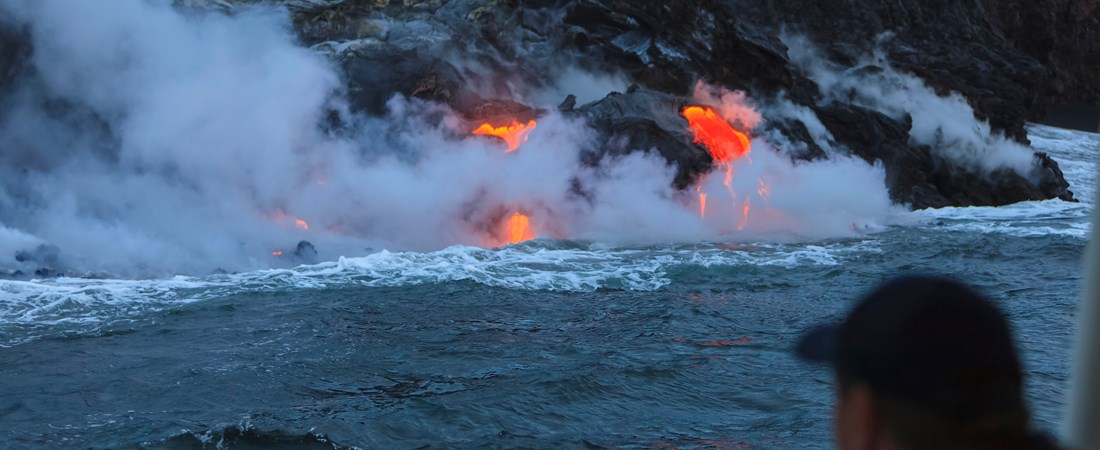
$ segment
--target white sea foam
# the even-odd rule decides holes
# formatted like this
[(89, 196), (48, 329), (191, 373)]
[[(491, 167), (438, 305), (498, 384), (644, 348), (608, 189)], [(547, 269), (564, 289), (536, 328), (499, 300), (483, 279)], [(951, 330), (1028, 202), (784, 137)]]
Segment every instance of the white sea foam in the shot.
[(42, 336), (94, 330), (105, 324), (130, 320), (148, 313), (173, 306), (199, 301), (209, 297), (202, 293), (216, 287), (217, 281), (179, 277), (165, 280), (96, 280), (69, 278), (25, 281), (0, 281), (0, 347), (13, 345)]
[(251, 292), (271, 292), (293, 290), (316, 290), (334, 286), (393, 287), (468, 281), (482, 285), (515, 290), (583, 292), (605, 289), (651, 291), (663, 288), (674, 282), (668, 271), (673, 268), (697, 267), (701, 269), (748, 266), (793, 268), (811, 265), (834, 266), (855, 255), (880, 252), (874, 239), (813, 245), (777, 244), (722, 246), (707, 244), (641, 248), (606, 248), (598, 244), (560, 248), (561, 242), (539, 241), (497, 249), (457, 246), (431, 253), (382, 251), (363, 257), (341, 257), (337, 261), (286, 269), (276, 269), (203, 277), (177, 277), (159, 280), (101, 280), (70, 278), (26, 281), (0, 281), (0, 345), (9, 345), (39, 334), (35, 330), (60, 327), (79, 331), (94, 329), (107, 323), (130, 320), (148, 313), (199, 301)]
[[(785, 35), (781, 37), (789, 47), (792, 62), (818, 84), (826, 100), (850, 103), (875, 110), (897, 119), (909, 117), (912, 123), (909, 133), (911, 142), (930, 146), (935, 153), (957, 164), (965, 165), (984, 173), (1007, 167), (1028, 178), (1034, 178), (1034, 163), (1031, 150), (994, 130), (988, 123), (977, 118), (974, 111), (963, 96), (954, 92), (942, 96), (915, 75), (893, 69), (886, 57), (879, 50), (865, 56), (856, 67), (846, 68), (835, 64), (823, 57), (819, 48), (801, 36)], [(890, 39), (892, 35), (884, 34), (879, 39)]]
[[(27, 152), (16, 154), (52, 169), (16, 183), (17, 163), (0, 198), (8, 223), (0, 223), (0, 255), (46, 243), (58, 244), (71, 267), (130, 274), (201, 273), (216, 266), (242, 271), (281, 262), (268, 254), (288, 242), (309, 238), (326, 258), (361, 253), (366, 246), (424, 250), (485, 241), (484, 225), (494, 223), (499, 209), (524, 208), (539, 225), (559, 220), (560, 234), (603, 242), (572, 247), (549, 241), (497, 249), (456, 246), (433, 252), (382, 252), (315, 265), (222, 275), (144, 280), (61, 279), (33, 281), (0, 281), (0, 345), (24, 339), (40, 327), (63, 326), (81, 330), (197, 301), (244, 293), (343, 286), (395, 286), (463, 282), (516, 290), (584, 292), (598, 289), (657, 290), (674, 283), (670, 269), (756, 266), (778, 268), (837, 265), (854, 256), (879, 251), (873, 239), (830, 244), (763, 244), (739, 247), (688, 245), (637, 248), (612, 246), (727, 239), (744, 206), (752, 206), (752, 217), (732, 240), (768, 240), (777, 229), (809, 241), (841, 236), (863, 240), (865, 230), (879, 230), (886, 224), (943, 222), (944, 229), (1025, 236), (1060, 235), (1087, 238), (1098, 136), (1032, 125), (1034, 147), (1055, 156), (1082, 202), (1032, 202), (1000, 208), (952, 208), (895, 215), (883, 185), (883, 169), (845, 158), (811, 164), (793, 164), (764, 139), (754, 140), (752, 155), (737, 162), (732, 186), (740, 196), (727, 192), (721, 172), (704, 179), (700, 187), (710, 192), (708, 223), (697, 218), (694, 192), (685, 197), (669, 188), (672, 172), (662, 159), (636, 154), (608, 162), (600, 171), (579, 167), (576, 156), (593, 137), (584, 125), (555, 114), (543, 118), (522, 151), (504, 155), (497, 143), (483, 139), (451, 140), (455, 128), (421, 116), (430, 105), (394, 98), (384, 119), (355, 118), (356, 134), (336, 138), (314, 124), (331, 112), (347, 113), (335, 70), (314, 52), (296, 46), (286, 14), (261, 8), (232, 15), (183, 16), (166, 4), (119, 0), (108, 10), (56, 1), (2, 3), (21, 21), (49, 25), (37, 34), (35, 66), (56, 96), (81, 101), (108, 120), (123, 141), (118, 164), (73, 162), (72, 154), (98, 154), (101, 136), (62, 122), (50, 122), (35, 100), (37, 85), (17, 98), (6, 128)], [(742, 117), (745, 98), (719, 91), (705, 98), (731, 117)], [(827, 145), (829, 134), (802, 109), (792, 108), (785, 115), (806, 118), (811, 135)], [(591, 76), (570, 72), (546, 97), (548, 102)], [(577, 94), (586, 99), (625, 83), (610, 75)], [(596, 196), (582, 202), (569, 193), (578, 179)], [(927, 91), (913, 81), (911, 89), (874, 96), (888, 99)], [(950, 98), (948, 104), (905, 104), (928, 110), (966, 106)], [(311, 228), (301, 229), (284, 213), (310, 218)], [(88, 21), (82, 10), (98, 12), (107, 22)], [(196, 98), (213, 107), (179, 109)], [(947, 128), (966, 138), (973, 130)], [(456, 217), (475, 217), (456, 226)]]
[(1039, 125), (1030, 125), (1028, 129), (1034, 150), (1048, 153), (1057, 161), (1079, 202), (1069, 202), (1056, 199), (1043, 201), (1025, 202), (999, 207), (953, 207), (916, 211), (912, 215), (947, 230), (965, 232), (1005, 234), (1022, 237), (1057, 236), (1068, 236), (1086, 240), (1090, 235), (1092, 226), (1090, 222), (1097, 182), (1097, 160), (1100, 149), (1100, 135)]
[(1029, 137), (1035, 150), (1045, 152), (1051, 155), (1058, 163), (1077, 198), (1082, 204), (1092, 206), (1097, 186), (1097, 160), (1100, 156), (1100, 134), (1063, 129), (1042, 125), (1033, 124), (1028, 127)]
[(957, 232), (992, 234), (1005, 234), (1020, 237), (1035, 237), (1062, 236), (1087, 239), (1092, 227), (1087, 223), (1066, 224), (1061, 226), (1054, 226), (1035, 223), (975, 222), (961, 222), (963, 223), (945, 224), (940, 229)]
[[(60, 327), (84, 330), (197, 301), (250, 292), (321, 289), (333, 286), (403, 286), (466, 281), (494, 287), (521, 290), (582, 292), (608, 288), (644, 291), (661, 289), (674, 282), (668, 271), (673, 268), (696, 267), (703, 269), (746, 266), (790, 268), (839, 265), (849, 258), (880, 252), (878, 239), (872, 236), (861, 240), (827, 244), (667, 245), (661, 247), (625, 248), (599, 243), (572, 245), (549, 240), (497, 249), (457, 246), (430, 253), (385, 251), (314, 265), (202, 277), (177, 277), (155, 280), (104, 280), (72, 278), (29, 281), (0, 281), (0, 345), (9, 345), (39, 334), (33, 330)], [(1077, 203), (1054, 200), (1021, 203), (1000, 207), (946, 208), (913, 212), (899, 221), (955, 232), (1003, 234), (1022, 237), (1064, 236), (1086, 240), (1090, 234), (1091, 194), (1096, 185), (1095, 160), (1100, 136), (1036, 125), (1029, 127), (1036, 150), (1047, 152), (1057, 159), (1081, 202)]]

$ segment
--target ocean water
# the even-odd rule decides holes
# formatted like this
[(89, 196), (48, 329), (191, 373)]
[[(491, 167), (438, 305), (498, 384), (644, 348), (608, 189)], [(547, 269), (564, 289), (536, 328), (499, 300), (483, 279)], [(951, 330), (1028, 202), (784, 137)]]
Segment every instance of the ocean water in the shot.
[(380, 252), (311, 266), (236, 274), (147, 280), (63, 279), (0, 282), (0, 448), (297, 449), (346, 448), (818, 448), (830, 446), (833, 398), (830, 372), (798, 362), (789, 351), (802, 331), (820, 322), (840, 319), (858, 296), (881, 281), (900, 274), (937, 273), (958, 276), (989, 294), (1009, 316), (1025, 361), (1029, 397), (1038, 429), (1055, 431), (1061, 420), (1069, 366), (1068, 360), (1096, 180), (1097, 135), (1033, 125), (1030, 130), (1034, 146), (1057, 158), (1082, 202), (1043, 201), (993, 208), (952, 208), (911, 213), (913, 223), (854, 238), (805, 243), (673, 244), (628, 248), (585, 242), (539, 240), (496, 250), (457, 246), (433, 253)]

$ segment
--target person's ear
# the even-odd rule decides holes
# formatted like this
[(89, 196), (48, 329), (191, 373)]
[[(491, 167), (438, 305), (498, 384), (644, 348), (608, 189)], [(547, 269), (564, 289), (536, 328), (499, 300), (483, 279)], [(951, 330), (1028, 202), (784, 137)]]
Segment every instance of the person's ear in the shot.
[(870, 450), (874, 448), (879, 425), (874, 397), (870, 388), (864, 384), (859, 383), (839, 391), (837, 406), (836, 429), (838, 447), (842, 450)]

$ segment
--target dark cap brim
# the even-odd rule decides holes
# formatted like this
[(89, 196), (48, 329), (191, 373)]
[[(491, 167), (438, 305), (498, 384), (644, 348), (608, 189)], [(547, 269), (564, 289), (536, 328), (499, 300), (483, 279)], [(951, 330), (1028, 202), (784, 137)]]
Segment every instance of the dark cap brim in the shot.
[(819, 363), (833, 364), (838, 360), (840, 341), (840, 325), (824, 325), (813, 329), (804, 334), (800, 339), (796, 348), (796, 353), (799, 358), (807, 361)]

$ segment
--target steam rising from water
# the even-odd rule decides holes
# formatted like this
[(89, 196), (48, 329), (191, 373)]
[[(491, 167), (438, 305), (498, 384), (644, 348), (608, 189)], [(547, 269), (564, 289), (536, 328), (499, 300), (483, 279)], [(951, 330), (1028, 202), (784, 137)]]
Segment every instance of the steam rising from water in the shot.
[[(897, 209), (888, 202), (881, 169), (843, 157), (811, 164), (795, 164), (763, 138), (754, 139), (751, 158), (736, 162), (733, 187), (739, 199), (722, 199), (721, 174), (711, 174), (701, 183), (714, 193), (707, 221), (699, 218), (693, 195), (670, 188), (674, 170), (658, 157), (644, 152), (608, 160), (595, 169), (580, 165), (578, 155), (596, 139), (583, 122), (553, 114), (544, 117), (521, 150), (507, 155), (498, 141), (473, 136), (442, 106), (397, 97), (390, 101), (386, 117), (358, 117), (348, 112), (338, 73), (322, 56), (296, 45), (286, 12), (261, 8), (242, 10), (230, 15), (176, 9), (167, 2), (128, 0), (97, 2), (0, 0), (0, 15), (9, 27), (30, 24), (35, 49), (32, 64), (37, 77), (24, 77), (2, 104), (0, 135), (0, 268), (17, 266), (9, 255), (43, 242), (60, 247), (63, 265), (76, 272), (139, 276), (237, 271), (295, 263), (271, 255), (276, 249), (292, 253), (294, 243), (307, 238), (316, 245), (323, 260), (366, 254), (376, 249), (429, 251), (456, 244), (491, 245), (501, 218), (522, 209), (543, 237), (598, 240), (615, 244), (717, 240), (723, 241), (812, 239), (853, 234), (869, 226), (888, 223)], [(741, 94), (703, 89), (699, 95), (733, 122), (752, 128), (762, 119)], [(577, 92), (591, 97), (590, 86), (619, 84), (620, 76), (598, 75)], [(735, 231), (744, 199), (752, 197), (753, 213), (742, 230)], [(554, 89), (567, 89), (587, 76), (569, 70)], [(330, 131), (329, 117), (353, 124), (349, 131)], [(546, 92), (531, 92), (527, 100), (549, 106)], [(758, 192), (761, 181), (771, 186), (766, 196)], [(578, 182), (588, 190), (579, 196), (573, 188)], [(294, 224), (297, 219), (309, 222), (308, 231)]]
[[(802, 36), (787, 35), (782, 38), (789, 48), (790, 60), (800, 67), (816, 82), (827, 99), (854, 104), (878, 111), (898, 120), (908, 114), (912, 117), (911, 142), (921, 145), (927, 145), (950, 160), (975, 168), (981, 173), (989, 173), (1005, 166), (1036, 182), (1034, 151), (997, 133), (993, 133), (988, 123), (976, 119), (973, 109), (962, 96), (957, 93), (941, 96), (917, 77), (894, 69), (880, 52), (868, 56), (861, 63), (850, 69), (841, 68), (824, 58), (817, 47)], [(879, 38), (888, 39), (889, 34)]]

